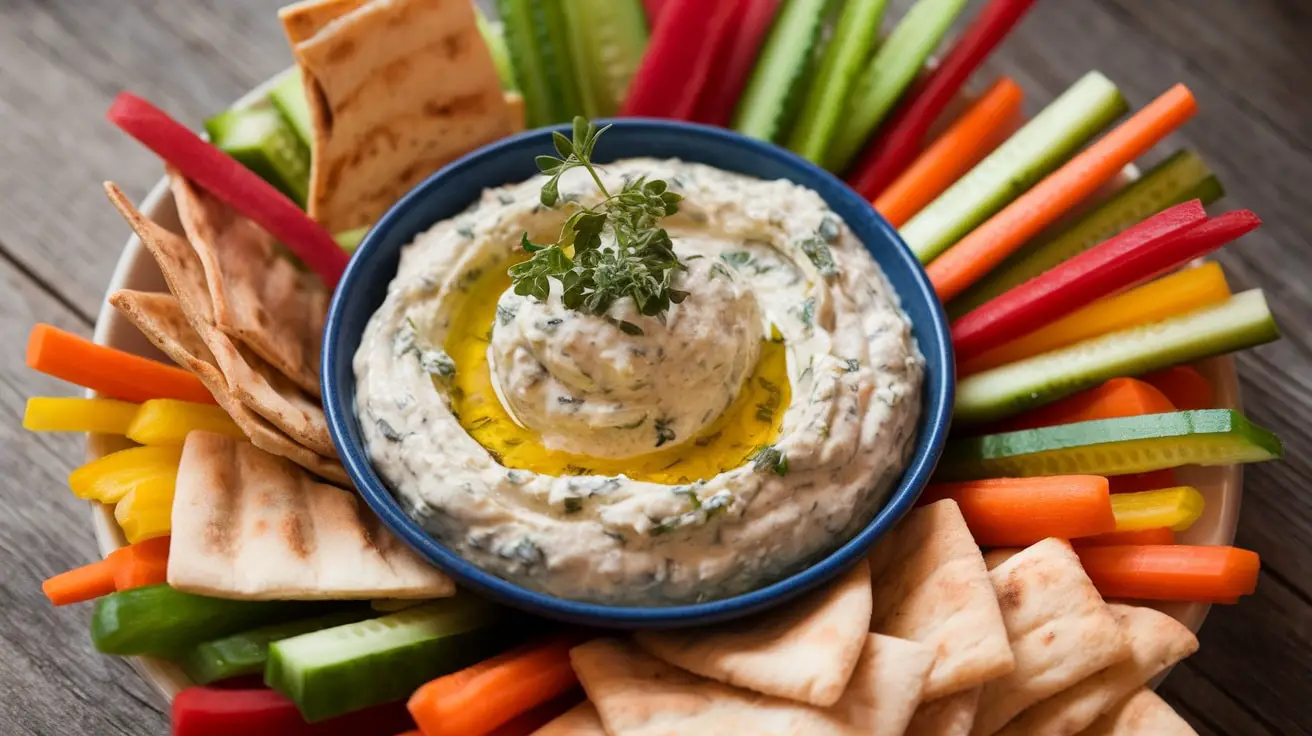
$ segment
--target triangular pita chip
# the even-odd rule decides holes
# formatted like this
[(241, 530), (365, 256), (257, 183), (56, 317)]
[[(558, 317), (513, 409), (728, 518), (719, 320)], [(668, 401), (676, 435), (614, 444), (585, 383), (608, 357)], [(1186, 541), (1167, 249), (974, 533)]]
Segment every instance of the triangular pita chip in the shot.
[(908, 725), (905, 736), (969, 736), (977, 710), (981, 688), (977, 687), (930, 702), (921, 704)]
[(141, 213), (115, 184), (108, 183), (104, 186), (110, 199), (155, 259), (171, 291), (177, 300), (193, 329), (207, 345), (232, 392), (240, 402), (256, 412), (309, 450), (324, 457), (336, 457), (336, 451), (328, 431), (326, 418), (320, 404), (256, 354), (239, 346), (214, 324), (214, 310), (200, 260), (186, 239), (162, 227)]
[(201, 262), (212, 305), (214, 323), (220, 331), (243, 344), (313, 396), (320, 397), (319, 370), (322, 336), (330, 294), (314, 274), (300, 270), (277, 252), (273, 238), (257, 224), (170, 169), (172, 191), (187, 238)]
[(1011, 722), (999, 734), (1007, 736), (1069, 736), (1079, 733), (1118, 702), (1149, 682), (1154, 676), (1198, 650), (1198, 641), (1190, 630), (1172, 617), (1150, 608), (1117, 604), (1108, 604), (1130, 644), (1131, 658), (1096, 673), (1071, 687), (1031, 707)]
[(1025, 709), (1072, 686), (1100, 670), (1130, 658), (1129, 642), (1111, 611), (1089, 579), (1073, 549), (1064, 540), (1046, 539), (1029, 547), (990, 571), (1017, 664), (1013, 672), (985, 684), (971, 736), (991, 736)]
[(1010, 671), (1015, 665), (995, 595), (979, 551), (954, 500), (946, 499), (911, 512), (893, 532), (879, 542), (869, 557), (873, 582), (873, 602), (872, 631), (925, 644), (936, 650), (936, 660), (926, 686), (925, 700), (933, 700), (974, 687)]
[[(349, 10), (329, 23), (321, 23), (329, 8), (321, 3), (282, 17), (304, 79), (314, 132), (308, 213), (334, 233), (372, 224), (402, 195), (443, 166), (470, 151), (514, 132), (516, 119), (508, 106), (490, 53), (477, 29), (472, 4), (465, 0), (376, 0), (351, 8), (352, 3), (336, 4), (336, 10)], [(305, 29), (317, 27), (317, 33), (302, 39)]]
[(1082, 736), (1197, 736), (1197, 732), (1162, 699), (1150, 690), (1141, 689), (1100, 718), (1089, 728), (1082, 732)]
[(1023, 551), (1021, 548), (996, 548), (990, 550), (984, 554), (986, 568), (990, 571), (1002, 564)]
[(371, 0), (304, 0), (280, 8), (278, 14), (289, 42), (293, 45), (309, 39), (335, 20), (367, 4)]
[(767, 694), (824, 707), (833, 705), (841, 697), (868, 637), (871, 609), (870, 575), (868, 565), (863, 561), (835, 582), (779, 610), (743, 621), (697, 629), (637, 632), (635, 639), (646, 651), (673, 665), (708, 678)]
[(394, 537), (354, 493), (317, 482), (293, 463), (263, 451), (244, 441), (197, 430), (187, 436), (178, 473), (172, 515), (172, 537), (168, 565), (168, 584), (181, 591), (230, 599), (267, 600), (406, 598), (432, 599), (455, 594), (453, 582)]
[(595, 707), (586, 700), (536, 731), (532, 736), (607, 736)]
[(187, 321), (176, 298), (169, 294), (119, 290), (110, 297), (110, 303), (126, 316), (153, 344), (177, 363), (194, 374), (206, 385), (217, 401), (254, 445), (266, 451), (289, 459), (325, 479), (349, 487), (352, 482), (339, 462), (321, 456), (300, 445), (237, 400), (215, 363), (215, 358)]
[(870, 633), (847, 689), (836, 705), (828, 710), (848, 726), (851, 733), (872, 736), (902, 736), (921, 700), (927, 678), (934, 661), (934, 650), (912, 641)]

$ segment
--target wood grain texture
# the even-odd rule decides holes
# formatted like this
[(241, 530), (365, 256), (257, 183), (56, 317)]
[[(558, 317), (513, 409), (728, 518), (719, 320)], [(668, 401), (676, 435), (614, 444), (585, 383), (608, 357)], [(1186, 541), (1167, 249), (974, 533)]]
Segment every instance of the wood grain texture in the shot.
[[(1312, 416), (1312, 162), (1312, 6), (1304, 0), (1044, 0), (988, 65), (988, 74), (1009, 73), (1026, 88), (1033, 111), (1090, 69), (1100, 69), (1120, 84), (1131, 102), (1139, 106), (1178, 80), (1190, 85), (1201, 101), (1201, 115), (1150, 159), (1181, 146), (1194, 147), (1215, 168), (1229, 190), (1224, 207), (1252, 207), (1267, 225), (1220, 256), (1235, 289), (1260, 286), (1268, 291), (1286, 340), (1242, 355), (1239, 361), (1248, 414), (1286, 440), (1287, 461), (1248, 468), (1238, 544), (1259, 551), (1265, 566), (1258, 594), (1235, 606), (1215, 608), (1201, 634), (1202, 650), (1174, 672), (1159, 691), (1203, 734), (1312, 734), (1312, 493), (1312, 433), (1305, 418)], [(99, 182), (111, 178), (139, 197), (161, 175), (157, 160), (103, 121), (103, 112), (118, 89), (129, 87), (194, 125), (291, 61), (268, 0), (0, 0), (0, 340), (20, 346), (33, 322), (46, 320), (86, 334), (128, 231), (102, 197)], [(166, 734), (165, 708), (121, 661), (96, 655), (86, 638), (87, 607), (52, 610), (38, 591), (41, 578), (92, 559), (95, 551), (85, 507), (66, 492), (66, 473), (82, 454), (77, 438), (26, 434), (18, 427), (26, 396), (71, 394), (71, 388), (26, 371), (14, 346), (0, 360), (0, 411), (4, 412), (0, 552), (6, 563), (0, 619), (0, 692), (0, 734)], [(892, 0), (890, 17), (898, 17), (912, 0)]]

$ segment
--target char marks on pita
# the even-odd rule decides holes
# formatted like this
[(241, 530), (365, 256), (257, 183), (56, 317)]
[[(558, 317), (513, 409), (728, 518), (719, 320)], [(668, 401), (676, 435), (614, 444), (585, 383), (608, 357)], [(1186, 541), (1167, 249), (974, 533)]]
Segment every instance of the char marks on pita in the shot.
[(1027, 548), (990, 572), (1016, 662), (1015, 670), (984, 685), (972, 736), (991, 736), (1025, 709), (1072, 686), (1099, 671), (1131, 657), (1129, 642), (1112, 612), (1092, 584), (1070, 545), (1061, 539), (1046, 539)]
[(1098, 720), (1088, 729), (1083, 732), (1083, 736), (1197, 736), (1197, 732), (1162, 699), (1149, 689), (1140, 689)]
[(780, 610), (724, 625), (687, 630), (637, 632), (636, 639), (640, 646), (661, 660), (702, 676), (766, 694), (821, 706), (831, 706), (841, 698), (868, 638), (871, 609), (870, 567), (863, 561), (834, 583)]
[(411, 598), (428, 599), (453, 595), (456, 589), (448, 577), (429, 565), (387, 531), (353, 493), (317, 482), (293, 463), (262, 451), (246, 442), (198, 430), (188, 435), (180, 464), (172, 516), (172, 537), (168, 566), (168, 584), (182, 591), (224, 598), (259, 600)]

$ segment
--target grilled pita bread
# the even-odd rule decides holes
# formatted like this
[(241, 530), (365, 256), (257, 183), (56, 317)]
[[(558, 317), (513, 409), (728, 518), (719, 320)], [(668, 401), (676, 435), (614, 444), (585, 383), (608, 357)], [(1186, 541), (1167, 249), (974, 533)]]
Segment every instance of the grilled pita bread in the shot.
[(438, 598), (455, 594), (454, 583), (396, 539), (352, 492), (317, 482), (293, 463), (265, 452), (248, 443), (213, 433), (194, 431), (187, 436), (178, 473), (172, 516), (172, 537), (168, 565), (168, 584), (181, 591), (230, 599), (275, 600)]
[(934, 652), (931, 648), (911, 641), (870, 633), (847, 689), (836, 705), (828, 710), (847, 724), (851, 733), (872, 736), (902, 736), (921, 700), (927, 677), (934, 663)]
[(1197, 736), (1196, 731), (1163, 700), (1149, 689), (1140, 689), (1099, 719), (1088, 729), (1082, 732), (1083, 736)]
[(1046, 539), (1025, 549), (990, 572), (1017, 665), (1011, 673), (984, 684), (972, 736), (991, 736), (1025, 709), (1072, 686), (1099, 671), (1131, 657), (1130, 644), (1112, 612), (1092, 584), (1070, 545), (1061, 539)]
[(243, 215), (177, 173), (170, 170), (171, 187), (184, 230), (203, 267), (217, 329), (241, 343), (315, 398), (320, 396), (319, 373), (322, 334), (330, 295), (317, 276), (300, 270), (277, 252), (272, 236)]
[(1131, 654), (1129, 659), (1100, 671), (1069, 688), (1031, 707), (1010, 723), (999, 733), (1008, 736), (1070, 736), (1080, 732), (1118, 702), (1149, 682), (1154, 676), (1198, 650), (1198, 641), (1189, 629), (1168, 615), (1146, 607), (1108, 604), (1130, 644)]
[(968, 736), (973, 726), (981, 689), (977, 687), (927, 703), (922, 703), (915, 713), (905, 732), (905, 736)]
[[(303, 77), (314, 130), (308, 213), (335, 233), (371, 224), (403, 194), (444, 165), (478, 147), (504, 137), (516, 129), (516, 118), (505, 99), (490, 52), (477, 30), (473, 8), (467, 0), (374, 0), (364, 3), (303, 3), (283, 11), (282, 20)], [(342, 14), (326, 22), (334, 11)]]
[(872, 631), (925, 644), (936, 651), (936, 661), (925, 688), (924, 699), (933, 700), (977, 686), (1012, 670), (1015, 666), (999, 606), (980, 553), (954, 500), (946, 499), (911, 512), (896, 529), (878, 544), (869, 558), (873, 581), (873, 602)]
[(871, 609), (870, 567), (863, 561), (836, 582), (777, 612), (725, 625), (688, 630), (640, 631), (634, 636), (639, 645), (661, 660), (704, 677), (767, 694), (824, 707), (835, 704), (846, 687), (868, 638)]
[(254, 445), (266, 451), (289, 459), (313, 473), (332, 482), (349, 487), (350, 479), (339, 462), (322, 457), (297, 443), (239, 401), (215, 364), (215, 358), (187, 321), (176, 298), (169, 294), (120, 290), (112, 295), (108, 301), (122, 313), (158, 348), (178, 364), (196, 375)]
[(607, 736), (595, 707), (589, 702), (585, 701), (534, 732), (533, 736)]
[(335, 458), (336, 452), (328, 431), (326, 418), (318, 400), (310, 397), (256, 354), (239, 346), (217, 328), (214, 321), (214, 310), (201, 261), (189, 243), (182, 237), (162, 227), (139, 212), (116, 185), (108, 183), (104, 186), (110, 199), (154, 257), (188, 321), (209, 349), (230, 390), (242, 404), (253, 410), (310, 451), (321, 456)]

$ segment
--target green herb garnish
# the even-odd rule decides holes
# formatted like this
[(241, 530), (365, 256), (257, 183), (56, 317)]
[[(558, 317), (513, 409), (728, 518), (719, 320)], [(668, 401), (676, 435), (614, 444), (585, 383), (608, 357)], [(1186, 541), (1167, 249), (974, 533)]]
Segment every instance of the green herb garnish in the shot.
[[(669, 191), (665, 182), (641, 177), (625, 182), (621, 191), (612, 195), (602, 182), (590, 158), (597, 140), (610, 126), (600, 129), (582, 117), (575, 117), (572, 140), (557, 131), (552, 137), (558, 156), (538, 156), (536, 162), (541, 172), (551, 177), (540, 191), (541, 204), (552, 208), (560, 201), (559, 180), (566, 171), (581, 167), (589, 173), (604, 199), (593, 207), (580, 209), (567, 218), (556, 243), (534, 244), (524, 232), (520, 244), (533, 258), (509, 268), (515, 294), (546, 300), (552, 278), (563, 286), (562, 302), (566, 308), (604, 316), (611, 305), (620, 298), (631, 298), (641, 315), (658, 316), (687, 297), (689, 293), (673, 288), (675, 273), (686, 268), (676, 255), (667, 231), (658, 225), (661, 218), (677, 213), (682, 196)], [(614, 235), (614, 245), (602, 248), (602, 234), (607, 230)], [(625, 322), (620, 327), (630, 334), (641, 334), (641, 328)]]

